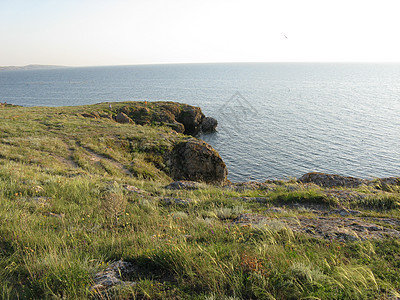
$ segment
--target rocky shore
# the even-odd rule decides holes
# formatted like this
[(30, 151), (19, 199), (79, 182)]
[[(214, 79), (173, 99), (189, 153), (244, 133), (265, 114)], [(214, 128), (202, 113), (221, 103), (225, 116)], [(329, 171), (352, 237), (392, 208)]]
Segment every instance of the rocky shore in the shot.
[(211, 117), (207, 117), (202, 113), (201, 108), (173, 102), (137, 102), (113, 108), (114, 103), (108, 103), (110, 109), (106, 112), (102, 111), (92, 111), (82, 113), (82, 116), (92, 118), (107, 118), (112, 119), (120, 123), (124, 124), (128, 123), (142, 125), (164, 125), (170, 127), (178, 133), (182, 133), (195, 136), (201, 132), (211, 132), (215, 131), (218, 124), (217, 120)]
[(196, 136), (200, 131), (216, 130), (217, 121), (205, 116), (198, 108), (179, 103), (163, 102), (150, 103), (144, 102), (107, 103), (75, 107), (20, 107), (0, 103), (0, 265), (4, 272), (0, 272), (0, 287), (5, 298), (14, 299), (88, 299), (226, 299), (233, 296), (242, 299), (296, 299), (317, 297), (327, 299), (395, 299), (400, 293), (399, 267), (400, 239), (400, 177), (378, 178), (370, 180), (315, 172), (287, 180), (268, 180), (264, 182), (229, 182), (227, 166), (217, 151)]

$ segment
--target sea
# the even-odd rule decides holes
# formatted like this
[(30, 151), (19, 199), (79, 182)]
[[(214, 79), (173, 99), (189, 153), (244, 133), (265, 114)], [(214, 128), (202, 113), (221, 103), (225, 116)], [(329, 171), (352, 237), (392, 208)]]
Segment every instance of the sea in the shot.
[(217, 132), (198, 136), (218, 151), (228, 167), (228, 178), (234, 182), (257, 180), (297, 178), (306, 173), (315, 171), (364, 178), (400, 176), (400, 64), (324, 63), (231, 63), (227, 64), (179, 64), (62, 68), (35, 70), (0, 70), (0, 101), (23, 106), (73, 106), (103, 102), (134, 101), (175, 101), (201, 107), (204, 114), (218, 120)]

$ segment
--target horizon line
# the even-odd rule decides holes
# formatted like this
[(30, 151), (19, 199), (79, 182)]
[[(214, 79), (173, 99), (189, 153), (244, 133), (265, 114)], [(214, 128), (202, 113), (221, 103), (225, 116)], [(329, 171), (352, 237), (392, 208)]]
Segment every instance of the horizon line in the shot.
[(46, 64), (39, 64), (35, 63), (23, 65), (14, 64), (10, 65), (0, 65), (0, 69), (14, 68), (43, 67), (73, 68), (98, 67), (138, 66), (165, 65), (189, 65), (212, 64), (400, 64), (400, 61), (352, 61), (345, 60), (341, 61), (221, 61), (199, 62), (160, 62), (148, 63), (118, 64), (80, 65)]

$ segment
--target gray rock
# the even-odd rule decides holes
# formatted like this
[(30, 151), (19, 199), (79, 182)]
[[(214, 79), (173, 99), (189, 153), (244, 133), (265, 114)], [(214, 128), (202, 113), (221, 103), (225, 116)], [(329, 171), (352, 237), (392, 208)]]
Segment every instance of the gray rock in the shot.
[(89, 291), (94, 292), (98, 292), (107, 290), (117, 285), (134, 285), (137, 283), (130, 281), (126, 281), (126, 277), (130, 277), (136, 270), (133, 264), (121, 260), (116, 262), (112, 263), (104, 270), (96, 274), (93, 279), (94, 283), (89, 289)]
[(202, 131), (207, 133), (208, 132), (213, 132), (215, 131), (218, 124), (218, 121), (215, 119), (211, 117), (205, 117), (202, 122), (201, 125), (201, 129)]

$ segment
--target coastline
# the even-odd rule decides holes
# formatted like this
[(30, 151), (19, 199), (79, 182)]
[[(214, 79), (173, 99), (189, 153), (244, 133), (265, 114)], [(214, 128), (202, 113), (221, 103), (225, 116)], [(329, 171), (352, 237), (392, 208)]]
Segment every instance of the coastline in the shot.
[(233, 296), (249, 299), (261, 298), (267, 294), (277, 299), (314, 297), (335, 298), (390, 297), (400, 292), (399, 276), (389, 276), (400, 272), (398, 261), (400, 250), (400, 181), (397, 177), (367, 180), (322, 173), (309, 173), (297, 179), (231, 183), (226, 179), (227, 169), (219, 154), (207, 144), (193, 136), (202, 128), (205, 117), (199, 108), (173, 102), (123, 102), (70, 107), (24, 107), (0, 105), (0, 234), (0, 262), (2, 269), (10, 271), (0, 273), (1, 287), (10, 298), (50, 298), (55, 296), (73, 298), (111, 298), (198, 299)]

